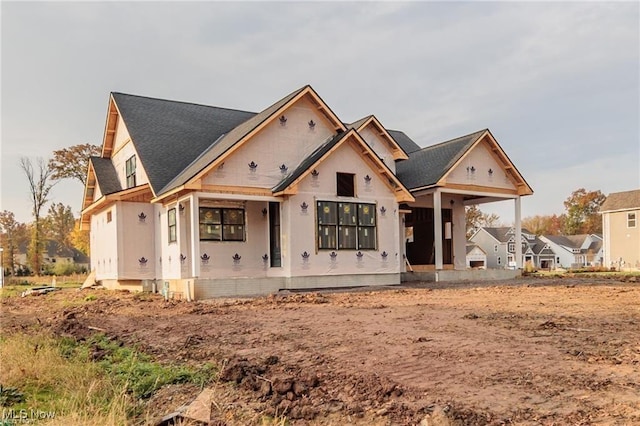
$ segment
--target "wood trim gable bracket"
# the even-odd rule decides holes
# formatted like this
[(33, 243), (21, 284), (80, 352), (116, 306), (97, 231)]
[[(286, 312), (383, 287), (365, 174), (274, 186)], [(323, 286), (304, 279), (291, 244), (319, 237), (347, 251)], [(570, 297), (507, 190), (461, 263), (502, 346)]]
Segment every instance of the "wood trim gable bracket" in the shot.
[(411, 194), (371, 149), (358, 133), (355, 129), (350, 129), (345, 136), (332, 147), (320, 158), (306, 169), (304, 172), (285, 189), (274, 194), (275, 196), (286, 195), (291, 195), (297, 192), (297, 187), (302, 180), (315, 168), (345, 143), (350, 143), (356, 152), (369, 166), (373, 170), (381, 176), (384, 183), (393, 192), (396, 199), (400, 202), (412, 202), (416, 200)]
[(303, 90), (275, 111), (254, 128), (246, 134), (225, 152), (195, 175), (187, 182), (187, 186), (191, 182), (200, 179), (223, 162), (248, 141), (283, 114), (283, 112), (305, 96), (310, 96), (312, 101), (321, 107), (328, 119), (340, 127), (335, 128), (346, 132), (348, 130), (341, 121), (332, 113), (330, 109), (310, 86), (306, 86)]
[(370, 118), (360, 125), (360, 126), (355, 130), (359, 132), (367, 127), (367, 126), (372, 125), (377, 130), (377, 134), (387, 143), (393, 155), (394, 160), (407, 160), (409, 157), (399, 145), (388, 132), (386, 129), (374, 115), (371, 115)]
[[(501, 148), (488, 129), (486, 130), (447, 171), (434, 186), (446, 188), (467, 189), (477, 188), (487, 192), (504, 193), (522, 195), (529, 195), (533, 194), (533, 190), (531, 189)], [(517, 190), (512, 190), (482, 186), (453, 184), (447, 182), (447, 178), (452, 171), (461, 164), (472, 150), (481, 144), (485, 144), (490, 153), (508, 175), (512, 183), (516, 186)]]

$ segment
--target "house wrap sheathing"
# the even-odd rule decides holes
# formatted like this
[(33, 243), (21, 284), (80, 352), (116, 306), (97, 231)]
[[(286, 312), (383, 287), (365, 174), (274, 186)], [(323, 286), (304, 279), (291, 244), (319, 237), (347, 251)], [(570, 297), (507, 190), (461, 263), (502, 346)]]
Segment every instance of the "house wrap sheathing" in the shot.
[(264, 294), (282, 290), (398, 284), (407, 268), (428, 270), (465, 269), (464, 206), (513, 198), (518, 216), (520, 197), (533, 193), (488, 129), (428, 148), (421, 148), (403, 132), (387, 130), (374, 115), (351, 123), (343, 123), (310, 86), (302, 87), (258, 113), (116, 93), (110, 94), (101, 155), (90, 159), (81, 223), (91, 231), (91, 266), (97, 281), (109, 288), (138, 290), (155, 289), (173, 297), (196, 298)]

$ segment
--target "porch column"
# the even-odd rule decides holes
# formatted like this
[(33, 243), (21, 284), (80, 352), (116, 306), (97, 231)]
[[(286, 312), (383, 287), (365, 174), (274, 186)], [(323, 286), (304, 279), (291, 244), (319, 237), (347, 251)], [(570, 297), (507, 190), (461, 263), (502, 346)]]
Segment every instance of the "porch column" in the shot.
[(520, 196), (517, 196), (514, 201), (515, 203), (515, 242), (516, 240), (515, 249), (515, 253), (516, 269), (523, 269), (522, 256), (521, 228), (521, 200)]
[(435, 257), (435, 270), (443, 270), (443, 251), (442, 218), (441, 193), (438, 188), (433, 194), (434, 216), (434, 235)]
[(191, 208), (191, 227), (190, 231), (191, 235), (191, 257), (192, 277), (200, 277), (200, 255), (199, 232), (199, 201), (197, 195), (191, 195), (190, 200)]

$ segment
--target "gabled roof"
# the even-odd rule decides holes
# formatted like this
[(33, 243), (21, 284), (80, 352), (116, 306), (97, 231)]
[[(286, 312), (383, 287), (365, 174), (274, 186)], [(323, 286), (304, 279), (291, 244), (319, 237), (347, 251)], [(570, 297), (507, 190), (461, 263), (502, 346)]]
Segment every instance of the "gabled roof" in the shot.
[[(479, 228), (485, 231), (495, 239), (500, 242), (505, 243), (509, 241), (514, 235), (512, 227), (483, 227)], [(525, 228), (521, 228), (521, 235), (524, 237), (525, 234), (534, 235)]]
[(405, 160), (409, 158), (406, 152), (374, 115), (369, 115), (353, 123), (347, 125), (347, 128), (352, 128), (359, 132), (370, 126), (376, 129), (378, 135), (387, 143), (389, 148), (393, 155), (394, 160)]
[(631, 209), (640, 209), (640, 189), (622, 192), (612, 193), (608, 196), (600, 208), (600, 213), (606, 212)]
[(479, 250), (484, 254), (486, 255), (486, 252), (479, 246), (473, 243), (467, 243), (466, 246), (466, 253), (467, 255), (471, 253), (474, 249), (478, 249)]
[(517, 195), (532, 195), (533, 191), (497, 142), (488, 129), (484, 129), (474, 133), (434, 145), (411, 153), (408, 161), (398, 163), (397, 168), (398, 177), (413, 191), (439, 186), (447, 188), (446, 177), (468, 153), (476, 146), (481, 143), (485, 143), (487, 148), (491, 154), (500, 165), (517, 189)]
[[(224, 134), (256, 115), (255, 113), (183, 102), (144, 97), (115, 92), (111, 94), (118, 111), (124, 120), (128, 131), (140, 161), (148, 177), (152, 190), (156, 194)], [(176, 147), (179, 147), (179, 155), (176, 155)]]
[(90, 159), (90, 163), (95, 173), (96, 180), (102, 194), (105, 195), (123, 190), (122, 188), (115, 169), (111, 159), (92, 156)]
[(410, 152), (408, 160), (400, 162), (396, 165), (397, 174), (401, 181), (411, 190), (435, 185), (471, 147), (488, 129), (486, 129), (464, 136), (421, 149), (417, 151)]
[(275, 195), (285, 194), (287, 189), (299, 182), (339, 146), (351, 139), (362, 148), (361, 155), (374, 165), (373, 169), (380, 175), (383, 180), (394, 193), (394, 195), (398, 201), (416, 201), (410, 193), (408, 189), (402, 184), (388, 167), (375, 153), (354, 128), (344, 132), (342, 132), (331, 138), (319, 147), (309, 156), (292, 172), (274, 187), (272, 190)]
[(343, 131), (347, 128), (339, 121), (335, 115), (310, 86), (306, 85), (284, 97), (261, 112), (253, 116), (222, 135), (199, 156), (180, 173), (163, 187), (156, 195), (160, 195), (170, 191), (182, 185), (211, 168), (214, 161), (219, 159), (229, 152), (262, 126), (279, 115), (280, 111), (305, 95), (310, 95), (319, 104), (319, 108), (338, 129)]
[(545, 238), (558, 245), (574, 249), (580, 249), (584, 241), (588, 234), (582, 234), (580, 235), (569, 235), (571, 236), (563, 235), (544, 235)]
[(418, 151), (422, 148), (404, 133), (404, 132), (396, 130), (388, 130), (389, 133), (407, 154)]
[[(602, 247), (603, 242), (600, 236), (596, 234), (580, 234), (576, 235), (544, 235), (545, 238), (554, 243), (566, 249), (580, 249), (582, 253), (587, 253), (590, 251), (598, 253)], [(586, 239), (591, 236), (596, 236), (595, 237), (587, 248), (582, 248)]]

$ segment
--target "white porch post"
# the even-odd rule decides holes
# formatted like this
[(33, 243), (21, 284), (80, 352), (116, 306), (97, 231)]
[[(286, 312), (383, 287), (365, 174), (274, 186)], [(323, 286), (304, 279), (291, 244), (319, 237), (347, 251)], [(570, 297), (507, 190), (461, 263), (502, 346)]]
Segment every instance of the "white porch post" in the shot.
[(192, 254), (191, 259), (192, 277), (200, 277), (200, 255), (199, 232), (199, 201), (197, 195), (191, 195), (190, 199), (192, 208), (191, 209), (191, 250)]
[(515, 203), (515, 253), (516, 269), (522, 269), (523, 265), (522, 260), (522, 254), (521, 221), (521, 200), (520, 196), (517, 196), (514, 201)]
[(435, 257), (435, 270), (443, 270), (443, 246), (442, 223), (441, 191), (438, 188), (433, 194), (434, 216), (434, 235)]

